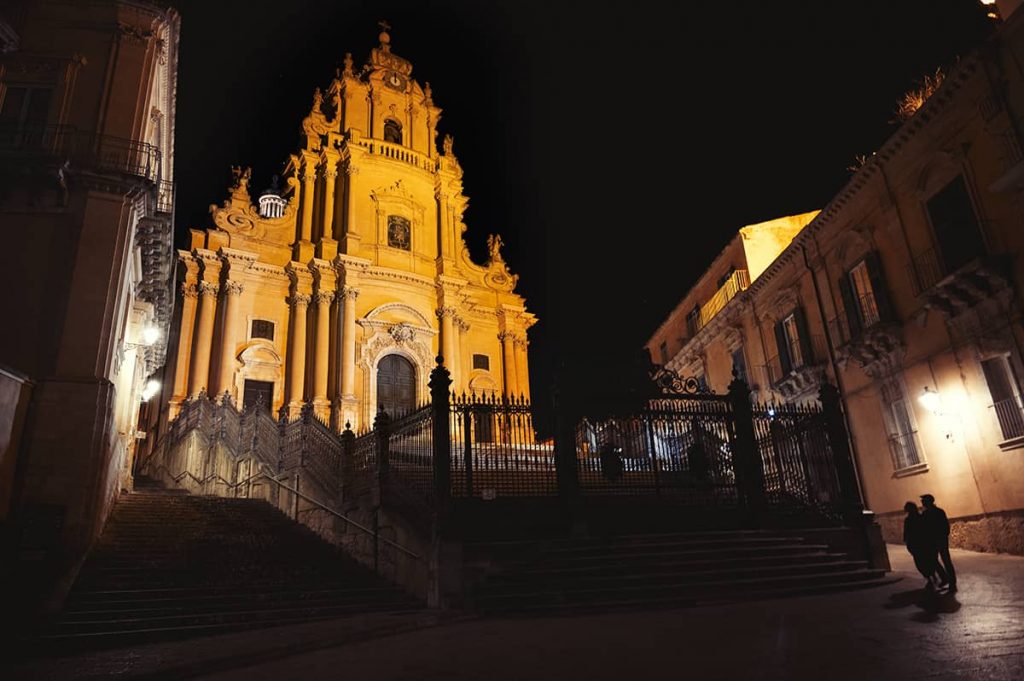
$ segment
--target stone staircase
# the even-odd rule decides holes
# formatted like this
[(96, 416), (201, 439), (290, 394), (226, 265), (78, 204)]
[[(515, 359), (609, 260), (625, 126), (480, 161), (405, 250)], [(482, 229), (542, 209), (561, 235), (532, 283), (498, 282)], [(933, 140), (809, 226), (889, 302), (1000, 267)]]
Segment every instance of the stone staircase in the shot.
[(164, 490), (142, 482), (135, 493), (121, 495), (99, 542), (87, 559), (56, 622), (34, 640), (42, 644), (76, 648), (137, 643), (342, 617), (360, 613), (422, 610), (422, 604), (263, 501), (190, 495), (180, 490)]
[(673, 532), (571, 540), (479, 542), (467, 548), (467, 564), (478, 578), (471, 596), (476, 607), (486, 613), (528, 613), (575, 612), (691, 606), (740, 600), (813, 594), (872, 587), (896, 581), (880, 569), (870, 569), (865, 561), (853, 560), (823, 544), (813, 543), (791, 533), (759, 531)]

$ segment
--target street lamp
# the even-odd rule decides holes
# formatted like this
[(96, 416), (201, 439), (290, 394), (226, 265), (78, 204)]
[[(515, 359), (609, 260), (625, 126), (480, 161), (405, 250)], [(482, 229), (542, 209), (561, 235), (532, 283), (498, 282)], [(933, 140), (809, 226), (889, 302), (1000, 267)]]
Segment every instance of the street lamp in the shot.
[(143, 329), (142, 334), (143, 345), (150, 346), (157, 342), (161, 336), (161, 329), (155, 325), (150, 324)]

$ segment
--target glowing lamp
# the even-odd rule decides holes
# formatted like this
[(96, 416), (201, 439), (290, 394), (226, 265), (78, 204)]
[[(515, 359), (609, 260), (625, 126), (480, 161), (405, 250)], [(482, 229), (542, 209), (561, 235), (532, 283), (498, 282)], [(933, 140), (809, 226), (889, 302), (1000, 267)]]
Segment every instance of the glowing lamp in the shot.
[(933, 413), (937, 414), (940, 408), (940, 399), (938, 393), (925, 386), (918, 399), (922, 407)]
[(141, 394), (142, 401), (147, 401), (155, 395), (160, 390), (161, 382), (155, 379), (150, 379), (146, 384)]
[(143, 344), (149, 346), (157, 342), (161, 336), (161, 331), (156, 325), (147, 325), (142, 332), (142, 336)]

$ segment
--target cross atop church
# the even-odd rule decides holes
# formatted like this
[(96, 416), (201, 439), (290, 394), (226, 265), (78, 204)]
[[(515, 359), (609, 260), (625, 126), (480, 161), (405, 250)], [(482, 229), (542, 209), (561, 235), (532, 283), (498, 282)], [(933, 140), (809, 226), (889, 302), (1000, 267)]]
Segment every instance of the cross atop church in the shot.
[(390, 24), (385, 20), (381, 20), (378, 22), (378, 26), (385, 32), (389, 31), (392, 28)]

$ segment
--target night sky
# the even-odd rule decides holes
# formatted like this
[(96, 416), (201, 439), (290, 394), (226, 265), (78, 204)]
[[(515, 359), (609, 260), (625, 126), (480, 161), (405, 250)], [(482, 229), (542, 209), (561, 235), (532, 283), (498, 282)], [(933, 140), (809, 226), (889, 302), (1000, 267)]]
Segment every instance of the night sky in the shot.
[(746, 224), (821, 208), (845, 183), (855, 156), (875, 151), (895, 129), (893, 111), (898, 97), (940, 66), (948, 66), (982, 41), (992, 28), (976, 0), (860, 0), (856, 2), (621, 2), (606, 10), (594, 2), (448, 0), (430, 3), (373, 1), (260, 3), (179, 0), (170, 3), (182, 13), (176, 139), (178, 246), (184, 245), (188, 227), (209, 227), (208, 205), (225, 199), (232, 165), (252, 166), (254, 194), (259, 193), (299, 145), (299, 125), (309, 109), (314, 87), (326, 87), (347, 51), (360, 66), (377, 43), (378, 19), (390, 22), (393, 51), (412, 62), (414, 79), (431, 82), (435, 103), (443, 109), (439, 138), (452, 133), (471, 205), (465, 215), (469, 248), (478, 262), (485, 261), (487, 234), (501, 233), (510, 269), (521, 275), (518, 289), (540, 321), (530, 332), (531, 383), (541, 431), (547, 431), (548, 388), (556, 374), (584, 395), (601, 395), (621, 386), (623, 368), (738, 228)]

